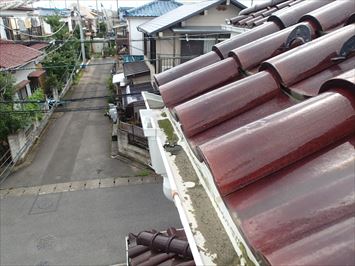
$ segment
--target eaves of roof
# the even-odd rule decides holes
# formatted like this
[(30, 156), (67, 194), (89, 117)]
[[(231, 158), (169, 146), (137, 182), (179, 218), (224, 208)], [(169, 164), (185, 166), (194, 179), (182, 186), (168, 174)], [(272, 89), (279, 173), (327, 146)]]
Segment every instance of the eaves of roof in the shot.
[[(153, 35), (160, 31), (162, 31), (177, 24), (194, 16), (216, 5), (223, 3), (226, 0), (211, 0), (207, 1), (204, 1), (193, 4), (185, 5), (181, 6), (176, 9), (143, 24), (137, 27), (138, 30), (149, 35)], [(240, 3), (236, 1), (232, 1), (231, 3), (239, 7), (245, 7), (240, 5)]]
[(179, 125), (196, 159), (208, 168), (220, 196), (236, 226), (243, 232), (243, 236), (258, 259), (274, 265), (344, 265), (353, 263), (354, 230), (355, 178), (354, 174), (355, 112), (355, 58), (353, 53), (355, 24), (351, 17), (355, 10), (352, 0), (331, 1), (309, 0), (300, 1), (281, 12), (275, 13), (262, 25), (215, 46), (211, 52), (155, 76), (155, 82), (175, 124)]

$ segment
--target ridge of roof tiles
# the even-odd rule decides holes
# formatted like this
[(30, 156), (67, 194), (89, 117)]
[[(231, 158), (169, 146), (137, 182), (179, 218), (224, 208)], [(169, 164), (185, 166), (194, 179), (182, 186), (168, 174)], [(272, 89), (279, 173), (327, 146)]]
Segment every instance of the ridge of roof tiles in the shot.
[(195, 266), (191, 251), (185, 233), (183, 229), (176, 229), (171, 227), (165, 232), (158, 232), (154, 230), (150, 231), (143, 231), (136, 235), (130, 233), (128, 239), (128, 253), (129, 265), (136, 266), (174, 265), (177, 266)]
[(0, 68), (13, 68), (18, 67), (27, 63), (35, 59), (39, 56), (43, 54), (42, 52), (36, 49), (20, 44), (15, 43), (11, 41), (5, 40), (0, 39)]
[(124, 11), (124, 16), (127, 17), (158, 17), (182, 5), (182, 4), (173, 0), (157, 0), (150, 2), (141, 6), (137, 7), (127, 10)]
[(344, 265), (353, 264), (355, 260), (354, 252), (355, 240), (350, 235), (355, 229), (354, 217), (355, 161), (353, 154), (355, 143), (355, 28), (354, 19), (355, 7), (352, 0), (329, 1), (300, 1), (284, 10), (275, 13), (263, 24), (224, 42), (219, 43), (208, 53), (155, 76), (155, 82), (160, 91), (165, 104), (181, 127), (183, 133), (195, 156), (209, 168), (219, 192), (235, 223), (240, 229), (257, 258), (273, 265)]

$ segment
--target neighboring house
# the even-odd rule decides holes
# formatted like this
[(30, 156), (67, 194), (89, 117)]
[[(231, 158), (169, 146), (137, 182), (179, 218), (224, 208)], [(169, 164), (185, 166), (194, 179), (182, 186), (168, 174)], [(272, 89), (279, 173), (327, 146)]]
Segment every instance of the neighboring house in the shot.
[(230, 33), (221, 28), (221, 24), (225, 22), (226, 17), (235, 16), (244, 6), (237, 1), (215, 0), (210, 0), (193, 4), (181, 6), (174, 10), (143, 24), (138, 26), (138, 30), (144, 33), (144, 53), (155, 67), (156, 73), (164, 71), (174, 66), (187, 61), (192, 58), (211, 51), (213, 45), (230, 37)]
[(43, 19), (43, 18), (33, 13), (35, 9), (27, 7), (22, 6), (10, 9), (0, 9), (0, 39), (11, 40), (28, 40), (36, 37), (30, 36), (28, 35), (42, 35), (51, 33), (51, 29), (49, 25)]
[(50, 16), (57, 16), (61, 17), (60, 20), (62, 22), (66, 23), (68, 26), (69, 31), (71, 32), (73, 29), (71, 14), (71, 10), (70, 9), (60, 8), (47, 8), (39, 7), (34, 10), (34, 15), (37, 15), (42, 18), (43, 21), (45, 17)]
[(143, 33), (139, 32), (137, 29), (138, 26), (147, 22), (168, 12), (177, 8), (183, 4), (177, 2), (173, 0), (156, 0), (147, 4), (134, 8), (125, 11), (125, 15), (124, 16), (127, 20), (128, 27), (129, 41), (129, 51), (131, 55), (144, 55), (144, 50)]
[[(274, 13), (262, 24), (244, 33), (214, 46), (211, 52), (155, 76), (155, 82), (162, 96), (142, 93), (148, 110), (141, 110), (142, 124), (149, 143), (152, 165), (156, 172), (164, 176), (164, 194), (174, 201), (180, 216), (196, 265), (352, 265), (354, 261), (354, 235), (355, 177), (354, 173), (355, 109), (355, 58), (353, 48), (355, 27), (354, 20), (355, 7), (353, 0), (328, 1), (308, 0), (303, 1), (295, 0), (293, 5)], [(244, 15), (257, 17), (258, 9)]]
[(36, 66), (41, 58), (43, 53), (36, 49), (20, 44), (15, 43), (12, 41), (4, 40), (0, 40), (0, 69), (11, 69), (11, 72), (15, 79), (16, 83), (16, 97), (21, 100), (28, 98), (38, 87), (43, 87), (45, 71), (41, 69), (36, 69)]
[(120, 117), (122, 121), (127, 121), (134, 124), (140, 124), (139, 110), (145, 108), (141, 92), (146, 91), (152, 92), (153, 88), (151, 82), (151, 72), (145, 61), (141, 61), (144, 59), (143, 56), (124, 56), (123, 59), (124, 60), (123, 67), (123, 73), (113, 75), (113, 83), (116, 84), (117, 93), (121, 100), (117, 105), (121, 109), (123, 113)]

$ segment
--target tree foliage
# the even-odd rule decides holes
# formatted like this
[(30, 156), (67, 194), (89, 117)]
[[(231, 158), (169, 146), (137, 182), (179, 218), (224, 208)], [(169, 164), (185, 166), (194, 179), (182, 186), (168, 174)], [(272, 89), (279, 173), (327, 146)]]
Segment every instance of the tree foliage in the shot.
[[(22, 116), (11, 112), (14, 111), (15, 107), (13, 103), (0, 103), (0, 142), (6, 141), (8, 135), (15, 133), (25, 124), (26, 125), (28, 121), (27, 115)], [(15, 88), (14, 83), (15, 85), (15, 80), (13, 76), (9, 73), (1, 72), (0, 75), (0, 101), (12, 101), (14, 98)]]

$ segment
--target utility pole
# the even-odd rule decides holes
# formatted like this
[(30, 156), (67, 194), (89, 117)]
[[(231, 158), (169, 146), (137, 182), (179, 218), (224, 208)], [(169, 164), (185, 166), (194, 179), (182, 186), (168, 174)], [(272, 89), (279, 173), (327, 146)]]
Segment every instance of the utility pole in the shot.
[(86, 66), (86, 59), (85, 50), (84, 35), (82, 26), (81, 19), (80, 9), (79, 0), (77, 0), (77, 5), (78, 21), (80, 33), (81, 50), (82, 56), (82, 62), (83, 60), (82, 67), (85, 68)]

